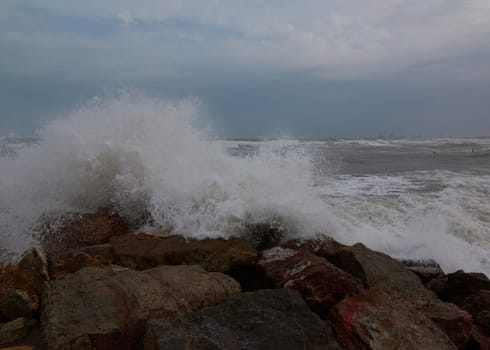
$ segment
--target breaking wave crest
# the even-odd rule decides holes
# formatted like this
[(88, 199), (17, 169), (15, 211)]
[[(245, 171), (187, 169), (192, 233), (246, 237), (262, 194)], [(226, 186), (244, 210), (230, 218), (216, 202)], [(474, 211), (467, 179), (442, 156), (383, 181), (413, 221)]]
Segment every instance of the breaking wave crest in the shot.
[(325, 206), (312, 192), (312, 176), (310, 159), (306, 154), (293, 150), (278, 152), (275, 147), (260, 150), (252, 156), (234, 157), (227, 152), (223, 144), (213, 142), (195, 126), (199, 120), (199, 104), (193, 100), (165, 101), (130, 94), (123, 94), (115, 99), (95, 100), (64, 118), (50, 123), (40, 130), (37, 145), (19, 150), (16, 156), (0, 158), (0, 243), (8, 249), (20, 250), (32, 243), (32, 231), (41, 215), (92, 211), (100, 207), (114, 207), (133, 222), (142, 222), (146, 229), (167, 229), (189, 237), (228, 237), (238, 234), (245, 225), (256, 222), (281, 222), (293, 236), (301, 232), (302, 236), (330, 230)]
[[(490, 175), (482, 169), (472, 175), (432, 168), (448, 164), (457, 170), (460, 165), (476, 159), (472, 152), (487, 152), (487, 143), (481, 149), (472, 144), (468, 154), (457, 154), (452, 161), (442, 153), (438, 164), (431, 149), (433, 141), (427, 141), (422, 149), (396, 144), (409, 152), (394, 156), (388, 151), (372, 150), (374, 146), (341, 141), (323, 142), (275, 141), (269, 142), (215, 141), (197, 125), (202, 124), (199, 102), (191, 100), (167, 101), (126, 93), (115, 98), (94, 100), (63, 118), (48, 123), (38, 133), (37, 141), (29, 146), (10, 147), (0, 155), (0, 250), (20, 252), (35, 243), (37, 227), (44, 217), (59, 218), (69, 213), (91, 212), (101, 207), (114, 207), (141, 231), (170, 231), (192, 238), (239, 236), (249, 224), (263, 223), (278, 226), (292, 238), (310, 238), (319, 233), (325, 233), (346, 244), (360, 242), (399, 258), (434, 258), (448, 272), (460, 269), (490, 273), (490, 205), (488, 198)], [(429, 170), (400, 172), (407, 165), (400, 160), (412, 158)], [(381, 175), (382, 166), (395, 170)], [(372, 171), (359, 177), (359, 169)], [(386, 167), (395, 160), (401, 162), (396, 166)]]

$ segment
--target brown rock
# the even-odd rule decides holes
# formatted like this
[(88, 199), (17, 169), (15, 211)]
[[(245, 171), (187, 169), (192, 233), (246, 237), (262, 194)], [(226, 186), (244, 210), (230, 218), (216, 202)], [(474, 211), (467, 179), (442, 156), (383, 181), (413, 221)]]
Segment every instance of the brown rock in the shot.
[(15, 347), (0, 348), (0, 350), (35, 350), (35, 347), (29, 346), (13, 346)]
[(458, 271), (440, 278), (432, 280), (428, 285), (431, 289), (435, 291), (442, 300), (453, 303), (457, 305), (464, 310), (468, 311), (473, 317), (474, 323), (478, 325), (490, 335), (490, 280), (484, 274), (478, 273), (466, 273), (463, 271)]
[(435, 279), (428, 284), (428, 287), (432, 289), (440, 298), (444, 299), (456, 296), (469, 295), (476, 291), (483, 290), (490, 290), (490, 279), (482, 273), (465, 273), (464, 271), (460, 270), (453, 273), (448, 274), (445, 276)]
[(7, 323), (0, 327), (0, 345), (5, 345), (14, 343), (26, 338), (30, 330), (37, 322), (36, 320), (23, 318), (18, 318), (8, 323)]
[(116, 264), (140, 270), (162, 265), (199, 265), (209, 271), (225, 272), (236, 266), (254, 266), (257, 259), (257, 251), (247, 242), (235, 239), (227, 240), (221, 239), (187, 240), (180, 236), (169, 236), (165, 237), (145, 234), (129, 234), (111, 238), (113, 248), (114, 260)]
[(451, 339), (458, 349), (464, 349), (466, 346), (471, 336), (473, 324), (472, 316), (455, 305), (451, 303), (443, 302), (437, 299), (433, 299), (414, 306), (436, 324), (437, 324), (442, 331)]
[(41, 316), (42, 329), (47, 348), (55, 350), (62, 349), (132, 349), (144, 332), (146, 321), (151, 318), (165, 317), (180, 311), (189, 311), (220, 303), (229, 296), (241, 292), (238, 283), (229, 277), (220, 273), (210, 273), (197, 266), (163, 266), (139, 272), (131, 270), (115, 272), (110, 269), (86, 268), (72, 274), (67, 275), (62, 279), (50, 281), (45, 288)]
[(0, 285), (0, 317), (3, 317), (9, 320), (13, 320), (19, 317), (32, 317), (39, 307), (39, 299), (36, 293), (36, 285), (23, 270), (16, 265), (10, 264), (0, 265), (0, 281), (3, 281)]
[(71, 253), (61, 258), (56, 259), (51, 265), (50, 273), (53, 279), (57, 279), (69, 274), (73, 273), (83, 268), (88, 267), (103, 267), (111, 265), (111, 260), (108, 259), (102, 256), (92, 256), (83, 252), (74, 252), (76, 253)]
[(0, 266), (0, 315), (10, 320), (20, 317), (32, 317), (37, 310), (39, 305), (39, 296), (42, 290), (44, 283), (49, 277), (47, 270), (47, 261), (44, 252), (38, 248), (32, 248), (23, 254), (17, 263), (5, 263)]
[(128, 232), (128, 226), (125, 220), (115, 212), (109, 209), (99, 209), (96, 213), (78, 214), (67, 224), (60, 229), (48, 231), (42, 238), (43, 245), (50, 254), (64, 252), (68, 249), (78, 248), (90, 245), (96, 245), (106, 243), (111, 237), (123, 234)]
[(371, 250), (359, 243), (349, 247), (342, 248), (337, 257), (337, 266), (347, 272), (360, 279), (366, 287), (370, 288), (374, 287), (391, 289), (396, 291), (407, 298), (415, 300), (423, 300), (435, 298), (435, 294), (425, 288), (418, 277), (412, 272), (407, 270), (401, 263), (385, 254)]
[(39, 307), (39, 298), (35, 293), (17, 289), (11, 288), (4, 293), (0, 297), (0, 313), (5, 317), (10, 320), (14, 319), (18, 317), (33, 317)]
[(19, 261), (17, 265), (19, 269), (21, 269), (30, 280), (37, 294), (40, 295), (45, 281), (49, 280), (48, 265), (46, 254), (39, 248), (35, 247), (30, 249), (21, 256)]
[(340, 345), (347, 349), (397, 349), (412, 350), (427, 349), (440, 350), (457, 349), (452, 342), (434, 323), (404, 300), (401, 296), (391, 291), (375, 290), (364, 290), (358, 295), (344, 299), (332, 309), (331, 316), (332, 325)]
[(358, 293), (362, 286), (351, 276), (333, 265), (324, 259), (313, 254), (305, 250), (295, 250), (281, 247), (277, 247), (262, 252), (258, 265), (260, 269), (264, 271), (265, 275), (271, 279), (278, 288), (287, 287), (299, 291), (309, 306), (313, 310), (322, 316), (326, 315), (332, 306), (341, 300), (346, 296)]

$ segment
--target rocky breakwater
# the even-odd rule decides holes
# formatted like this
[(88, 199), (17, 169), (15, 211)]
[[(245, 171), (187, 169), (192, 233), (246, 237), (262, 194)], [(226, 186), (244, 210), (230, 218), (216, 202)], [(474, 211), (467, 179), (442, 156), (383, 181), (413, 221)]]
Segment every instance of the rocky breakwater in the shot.
[(41, 243), (48, 256), (40, 248), (31, 249), (14, 262), (0, 265), (0, 346), (23, 346), (34, 349), (334, 349), (490, 349), (489, 305), (490, 281), (482, 274), (461, 272), (444, 274), (435, 262), (400, 262), (361, 244), (347, 246), (324, 236), (305, 242), (282, 242), (280, 232), (275, 232), (272, 238), (256, 234), (257, 228), (242, 239), (187, 240), (181, 237), (131, 233), (123, 219), (111, 210), (101, 210), (96, 213), (81, 215), (56, 232), (45, 235)]

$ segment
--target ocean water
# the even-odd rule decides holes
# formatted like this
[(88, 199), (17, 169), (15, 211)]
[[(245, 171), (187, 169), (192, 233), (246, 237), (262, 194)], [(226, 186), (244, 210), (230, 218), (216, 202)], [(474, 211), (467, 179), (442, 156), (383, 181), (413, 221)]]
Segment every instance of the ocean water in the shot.
[(112, 206), (145, 231), (171, 230), (187, 237), (233, 237), (239, 235), (248, 224), (264, 222), (282, 226), (290, 238), (310, 238), (321, 232), (347, 244), (360, 242), (398, 258), (436, 259), (447, 273), (459, 269), (490, 273), (490, 139), (362, 140), (283, 140), (243, 141), (215, 139), (210, 131), (202, 132), (199, 108), (193, 101), (165, 101), (129, 95), (112, 99), (95, 100), (65, 116), (46, 125), (32, 139), (0, 138), (0, 249), (15, 254), (34, 244), (42, 223), (48, 218), (54, 221), (67, 213), (92, 211), (100, 207)]

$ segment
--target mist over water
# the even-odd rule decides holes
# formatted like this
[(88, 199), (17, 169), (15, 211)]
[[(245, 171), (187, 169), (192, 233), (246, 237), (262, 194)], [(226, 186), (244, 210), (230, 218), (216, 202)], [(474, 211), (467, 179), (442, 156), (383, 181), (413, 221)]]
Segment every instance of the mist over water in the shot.
[(49, 214), (54, 217), (70, 212), (87, 212), (111, 205), (135, 223), (144, 218), (140, 229), (146, 231), (166, 229), (190, 237), (231, 237), (239, 235), (248, 223), (281, 223), (291, 238), (309, 238), (318, 233), (325, 233), (348, 245), (359, 241), (399, 258), (434, 258), (447, 272), (460, 269), (490, 273), (490, 143), (489, 139), (459, 140), (345, 140), (311, 141), (282, 140), (257, 142), (239, 141), (217, 141), (195, 125), (202, 124), (198, 103), (192, 100), (164, 101), (131, 94), (123, 94), (116, 98), (94, 100), (64, 118), (47, 124), (39, 133), (36, 141), (0, 141), (0, 245), (6, 250), (18, 252), (35, 243), (35, 230), (41, 217)]

